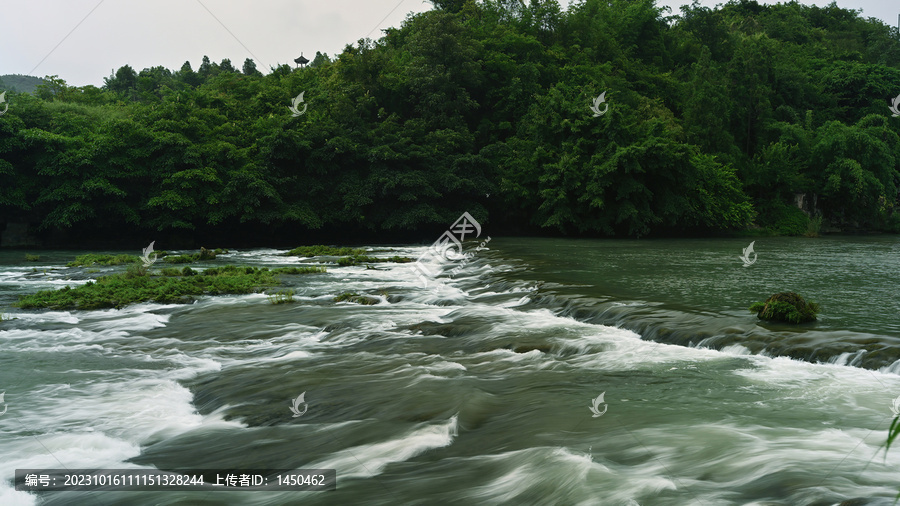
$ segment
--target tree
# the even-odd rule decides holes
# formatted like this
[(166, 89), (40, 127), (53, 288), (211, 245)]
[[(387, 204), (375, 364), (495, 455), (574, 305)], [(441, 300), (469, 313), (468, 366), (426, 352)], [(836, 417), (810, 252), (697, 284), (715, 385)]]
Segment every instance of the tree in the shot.
[(36, 86), (35, 95), (44, 100), (64, 100), (69, 97), (71, 88), (67, 85), (65, 80), (61, 79), (57, 76), (44, 76), (42, 83)]
[(456, 13), (461, 10), (468, 0), (429, 0), (436, 8), (450, 13)]
[(249, 76), (262, 76), (262, 73), (258, 70), (256, 65), (254, 61), (250, 58), (246, 58), (243, 64), (242, 71), (243, 74)]
[(189, 61), (185, 61), (181, 68), (177, 74), (178, 78), (183, 82), (189, 86), (194, 87), (201, 85), (201, 80), (198, 74), (194, 72)]
[(218, 74), (219, 72), (219, 66), (216, 64), (211, 62), (208, 56), (204, 55), (200, 66), (197, 73), (200, 78), (202, 82), (206, 82), (210, 78)]
[(237, 71), (232, 64), (230, 59), (225, 58), (227, 59), (223, 59), (219, 65), (219, 70), (222, 72), (236, 73)]
[(133, 68), (128, 65), (124, 65), (117, 70), (114, 75), (104, 79), (104, 89), (122, 95), (131, 96), (136, 87), (137, 81), (137, 73)]
[(327, 54), (328, 53), (322, 53), (317, 51), (315, 56), (309, 66), (313, 68), (326, 64), (331, 62), (331, 60)]

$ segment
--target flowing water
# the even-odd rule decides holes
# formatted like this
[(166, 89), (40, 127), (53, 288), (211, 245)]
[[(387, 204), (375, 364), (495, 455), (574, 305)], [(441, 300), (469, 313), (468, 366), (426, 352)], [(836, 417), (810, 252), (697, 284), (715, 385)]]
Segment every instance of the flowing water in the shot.
[[(0, 505), (316, 504), (830, 505), (857, 498), (852, 504), (890, 505), (900, 488), (900, 448), (883, 451), (893, 399), (900, 394), (900, 238), (862, 238), (758, 238), (756, 263), (745, 268), (739, 256), (750, 240), (720, 239), (631, 241), (495, 238), (452, 278), (445, 275), (423, 287), (408, 264), (377, 264), (377, 268), (329, 266), (327, 273), (284, 277), (296, 293), (294, 304), (272, 305), (264, 294), (201, 297), (189, 305), (136, 304), (117, 311), (27, 311), (9, 307), (19, 294), (82, 282), (122, 268), (64, 268), (77, 252), (45, 251), (39, 263), (24, 262), (24, 252), (0, 252), (0, 311), (14, 319), (0, 322), (0, 387), (7, 410), (0, 419)], [(336, 492), (59, 492), (34, 495), (12, 489), (15, 468), (288, 469), (331, 468), (337, 471)], [(761, 323), (745, 308), (774, 292), (792, 290), (823, 305), (819, 321), (799, 327)], [(267, 248), (223, 254), (215, 263), (275, 266), (311, 263)], [(343, 291), (378, 297), (375, 306), (333, 301)], [(304, 391), (308, 412), (294, 418), (290, 403)], [(389, 253), (418, 257), (424, 246), (406, 246)], [(593, 416), (592, 403), (603, 393), (599, 416)]]

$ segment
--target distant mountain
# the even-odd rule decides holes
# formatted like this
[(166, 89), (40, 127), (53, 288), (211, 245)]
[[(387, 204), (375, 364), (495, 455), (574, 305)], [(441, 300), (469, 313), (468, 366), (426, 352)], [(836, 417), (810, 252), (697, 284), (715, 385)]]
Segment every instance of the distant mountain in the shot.
[(16, 74), (14, 75), (4, 75), (0, 76), (0, 91), (7, 90), (23, 93), (33, 93), (38, 85), (43, 84), (43, 79), (36, 77)]

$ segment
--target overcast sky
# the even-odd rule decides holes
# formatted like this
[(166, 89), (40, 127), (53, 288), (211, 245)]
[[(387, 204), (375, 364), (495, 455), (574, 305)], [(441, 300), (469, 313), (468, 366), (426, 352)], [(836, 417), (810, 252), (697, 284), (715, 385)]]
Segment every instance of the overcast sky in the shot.
[[(253, 58), (261, 71), (282, 63), (291, 63), (301, 53), (311, 59), (318, 50), (333, 56), (347, 45), (365, 37), (379, 38), (384, 27), (399, 26), (408, 13), (432, 9), (431, 3), (417, 0), (3, 0), (1, 12), (3, 25), (0, 34), (0, 74), (57, 75), (72, 85), (101, 85), (112, 70), (128, 64), (137, 70), (160, 65), (176, 71), (187, 60), (197, 69), (204, 54), (216, 62), (228, 57), (238, 69), (246, 58)], [(900, 2), (880, 0), (839, 0), (839, 7), (863, 10), (863, 16), (877, 18), (896, 27)], [(673, 15), (680, 13), (678, 6), (689, 2), (681, 0), (658, 0), (658, 5), (671, 6)], [(722, 0), (701, 0), (703, 5), (713, 7)], [(831, 2), (824, 0), (803, 1), (823, 6)]]

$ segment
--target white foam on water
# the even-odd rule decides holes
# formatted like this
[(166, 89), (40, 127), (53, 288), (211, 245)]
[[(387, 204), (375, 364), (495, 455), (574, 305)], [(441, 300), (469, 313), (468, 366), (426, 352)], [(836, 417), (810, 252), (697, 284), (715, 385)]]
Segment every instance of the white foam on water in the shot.
[(900, 375), (900, 359), (891, 364), (878, 369), (878, 371), (884, 374), (891, 374)]
[(462, 498), (468, 504), (537, 504), (552, 490), (559, 503), (580, 504), (617, 505), (635, 504), (634, 498), (644, 496), (652, 497), (664, 490), (676, 490), (676, 485), (661, 472), (665, 470), (653, 462), (636, 465), (594, 462), (589, 454), (573, 453), (564, 448), (538, 447), (470, 458), (470, 466), (488, 471), (507, 470), (502, 475), (484, 484), (467, 490)]
[(83, 317), (80, 327), (85, 330), (110, 331), (121, 331), (126, 335), (133, 333), (165, 327), (171, 316), (167, 314), (156, 314), (147, 312), (148, 308), (137, 305), (118, 310), (105, 310), (89, 313)]
[(789, 357), (767, 357), (759, 355), (752, 355), (747, 358), (754, 367), (746, 369), (735, 370), (735, 373), (749, 379), (781, 385), (805, 385), (812, 381), (828, 380), (834, 383), (836, 387), (846, 388), (851, 385), (863, 387), (871, 387), (873, 383), (886, 387), (891, 386), (895, 388), (900, 387), (900, 378), (890, 373), (835, 364), (825, 363), (812, 363), (793, 359)]
[(15, 490), (11, 483), (15, 469), (41, 469), (64, 468), (68, 462), (70, 468), (128, 468), (133, 466), (122, 461), (139, 454), (139, 446), (98, 433), (74, 430), (63, 434), (45, 434), (37, 436), (15, 438), (0, 444), (0, 454), (4, 455), (3, 461), (4, 467), (0, 472), (0, 505), (27, 505), (38, 504), (37, 496)]
[(498, 365), (507, 362), (512, 365), (521, 366), (531, 364), (540, 368), (549, 367), (551, 364), (541, 351), (535, 349), (524, 353), (518, 353), (512, 350), (506, 349), (495, 349), (490, 351), (474, 353), (470, 355), (470, 361), (477, 363), (489, 363)]
[(827, 363), (838, 365), (855, 367), (859, 366), (867, 350), (861, 349), (853, 353), (847, 352), (842, 353), (828, 360)]
[(86, 331), (76, 327), (71, 329), (53, 330), (13, 329), (0, 332), (0, 337), (10, 349), (17, 351), (79, 351), (85, 349), (94, 349), (101, 350), (105, 349), (103, 345), (97, 342), (106, 339), (120, 338), (125, 334), (121, 332), (112, 332), (106, 335), (96, 332)]
[(457, 421), (455, 416), (445, 423), (424, 426), (413, 430), (404, 435), (382, 442), (355, 446), (338, 452), (326, 458), (304, 466), (305, 468), (338, 469), (338, 479), (367, 478), (380, 474), (387, 465), (396, 462), (403, 462), (431, 449), (446, 447), (452, 443), (457, 429)]
[[(458, 378), (467, 372), (467, 368), (461, 364), (454, 362), (449, 362), (443, 361), (434, 356), (424, 357), (424, 360), (434, 360), (437, 358), (436, 362), (413, 365), (405, 364), (396, 371), (398, 376), (402, 375), (410, 379), (407, 387), (417, 385), (423, 380), (452, 380)], [(407, 354), (406, 359), (410, 358)]]
[[(23, 323), (50, 323), (48, 322), (60, 323), (77, 324), (80, 320), (80, 316), (68, 311), (49, 311), (36, 313), (26, 312), (20, 312), (4, 311), (3, 314), (19, 320)], [(1, 335), (4, 331), (0, 330)]]
[(737, 356), (745, 356), (752, 355), (752, 353), (749, 349), (742, 345), (738, 344), (734, 344), (727, 346), (723, 347), (720, 351), (725, 354)]
[[(436, 372), (445, 372), (462, 371), (466, 371), (467, 369), (465, 366), (456, 362), (448, 361), (440, 361), (440, 362), (426, 366), (429, 371)], [(430, 356), (433, 357), (438, 358), (440, 357), (434, 356)]]
[(257, 362), (271, 362), (290, 361), (298, 359), (308, 358), (314, 355), (308, 352), (302, 351), (293, 351), (281, 356), (258, 359)]
[(290, 250), (283, 250), (268, 248), (262, 248), (243, 251), (239, 250), (229, 250), (229, 254), (223, 254), (223, 258), (233, 259), (242, 263), (246, 262), (259, 263), (269, 265), (273, 264), (284, 265), (296, 265), (305, 259), (295, 256), (284, 256)]
[[(222, 414), (200, 415), (194, 410), (192, 393), (176, 381), (201, 373), (219, 370), (222, 366), (215, 359), (179, 351), (180, 340), (164, 338), (156, 340), (130, 334), (165, 326), (170, 316), (147, 313), (148, 307), (138, 305), (120, 311), (78, 312), (84, 318), (79, 327), (53, 330), (15, 329), (0, 331), (0, 342), (6, 351), (35, 353), (54, 359), (44, 369), (66, 364), (67, 356), (85, 355), (87, 368), (72, 367), (66, 371), (57, 371), (69, 383), (43, 383), (39, 385), (4, 388), (8, 412), (0, 418), (0, 431), (8, 434), (0, 443), (0, 455), (20, 455), (19, 460), (4, 459), (11, 468), (115, 468), (130, 467), (124, 461), (140, 454), (140, 447), (150, 440), (167, 438), (211, 424), (226, 424), (233, 427), (243, 427), (239, 422), (224, 422)], [(108, 368), (96, 367), (96, 356), (106, 359), (126, 358), (171, 365), (165, 369), (134, 369), (113, 360)], [(5, 482), (0, 485), (0, 497), (27, 504), (32, 500), (28, 495), (8, 491)], [(41, 313), (43, 321), (78, 320), (69, 313)]]
[[(28, 494), (27, 492), (16, 491), (14, 488), (9, 486), (4, 483), (0, 483), (0, 504), (7, 506), (36, 506), (40, 504), (40, 500), (37, 495)], [(9, 479), (13, 479), (11, 475)]]
[[(3, 459), (8, 468), (123, 468), (134, 467), (125, 461), (140, 454), (141, 446), (153, 441), (165, 439), (193, 430), (225, 427), (242, 429), (246, 426), (236, 421), (225, 421), (222, 410), (204, 416), (197, 413), (192, 404), (192, 393), (171, 378), (186, 375), (185, 371), (154, 371), (142, 371), (141, 376), (159, 376), (155, 378), (134, 378), (131, 371), (114, 371), (105, 380), (70, 384), (44, 384), (28, 392), (17, 392), (6, 400), (9, 408), (5, 416), (0, 418), (0, 430), (8, 435), (0, 444), (0, 454), (20, 457)], [(10, 494), (3, 482), (0, 486), (0, 498)], [(26, 496), (12, 494), (17, 500), (28, 501)]]
[[(253, 293), (251, 294), (234, 294), (210, 295), (196, 296), (192, 304), (188, 305), (197, 308), (224, 307), (256, 304), (260, 302), (267, 301), (267, 295), (263, 293)], [(182, 308), (187, 308), (183, 305), (178, 305)]]
[[(679, 445), (672, 445), (672, 428), (659, 426), (630, 431), (629, 435), (641, 443), (629, 450), (630, 458), (652, 455), (666, 476), (674, 472), (676, 482), (688, 487), (696, 497), (714, 504), (744, 504), (735, 497), (728, 497), (727, 491), (759, 489), (762, 484), (773, 486), (787, 479), (796, 484), (789, 497), (779, 497), (793, 504), (809, 504), (816, 501), (817, 486), (826, 485), (830, 491), (848, 498), (861, 496), (876, 497), (891, 494), (891, 487), (866, 485), (866, 481), (890, 483), (900, 460), (900, 454), (889, 455), (886, 466), (872, 460), (883, 436), (865, 428), (824, 428), (814, 425), (800, 427), (759, 425), (742, 421), (735, 423), (714, 422), (678, 427)], [(836, 466), (843, 468), (842, 478), (825, 481), (825, 477), (836, 471)], [(859, 474), (848, 473), (848, 469), (859, 469)]]

